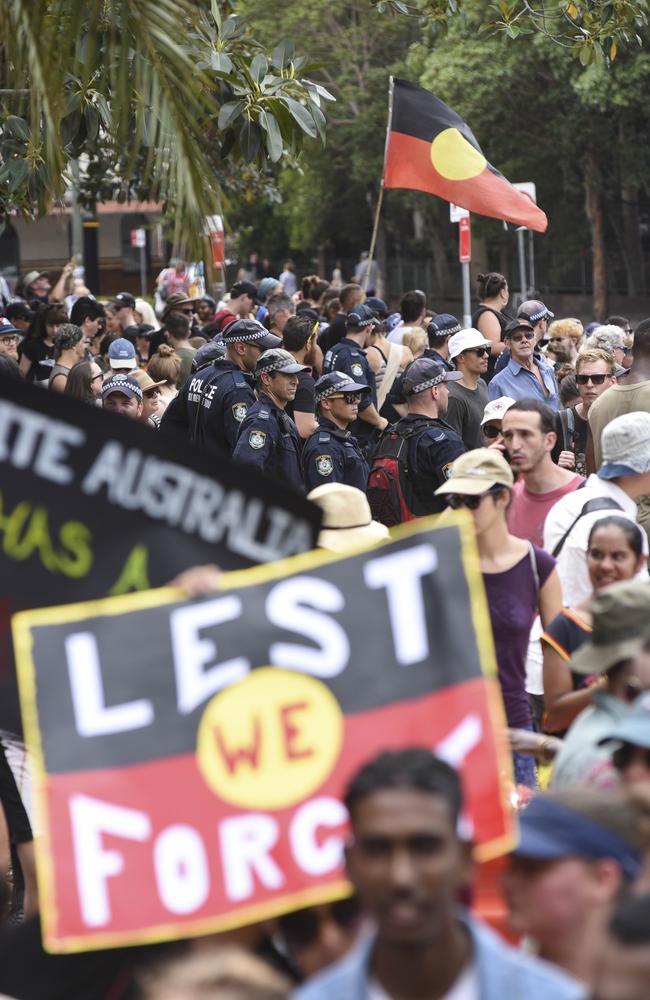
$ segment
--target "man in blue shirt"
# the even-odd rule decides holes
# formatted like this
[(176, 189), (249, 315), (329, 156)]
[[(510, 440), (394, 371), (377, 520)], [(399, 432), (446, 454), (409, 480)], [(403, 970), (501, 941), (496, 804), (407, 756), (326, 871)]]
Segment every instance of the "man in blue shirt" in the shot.
[(463, 805), (459, 775), (451, 767), (424, 748), (385, 753), (364, 766), (350, 784), (345, 801), (350, 814), (352, 838), (346, 853), (348, 875), (375, 926), (375, 931), (341, 961), (323, 971), (294, 993), (296, 1000), (368, 1000), (372, 998), (460, 996), (474, 1000), (581, 1000), (588, 994), (580, 984), (555, 968), (509, 947), (492, 932), (457, 907), (457, 900), (471, 879), (471, 845), (460, 837), (458, 825)]
[(511, 355), (510, 360), (504, 369), (494, 376), (488, 386), (489, 399), (496, 399), (505, 395), (515, 399), (532, 398), (539, 399), (556, 412), (560, 407), (559, 392), (554, 370), (539, 354), (535, 354), (535, 331), (533, 325), (526, 319), (516, 319), (509, 324), (505, 331), (504, 338)]

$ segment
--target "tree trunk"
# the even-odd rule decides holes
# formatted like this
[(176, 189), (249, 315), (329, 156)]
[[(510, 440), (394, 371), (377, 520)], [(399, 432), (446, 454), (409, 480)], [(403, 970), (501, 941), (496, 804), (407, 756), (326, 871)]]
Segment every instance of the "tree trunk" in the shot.
[(627, 295), (636, 296), (645, 294), (645, 282), (644, 265), (639, 220), (639, 210), (638, 189), (635, 185), (622, 183), (621, 188), (622, 234), (623, 252), (627, 276)]
[(588, 153), (586, 159), (585, 190), (585, 208), (591, 231), (592, 254), (593, 260), (592, 268), (593, 290), (592, 295), (594, 317), (602, 323), (608, 313), (606, 259), (604, 232), (604, 218), (601, 177), (600, 167), (593, 153)]

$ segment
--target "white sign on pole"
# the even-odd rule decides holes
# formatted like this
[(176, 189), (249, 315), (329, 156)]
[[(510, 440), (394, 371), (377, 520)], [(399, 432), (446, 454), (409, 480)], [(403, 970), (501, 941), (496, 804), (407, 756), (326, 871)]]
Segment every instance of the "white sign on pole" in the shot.
[(453, 223), (457, 223), (463, 218), (468, 218), (470, 214), (469, 211), (456, 205), (453, 203), (449, 203), (450, 213), (450, 221)]
[(137, 248), (142, 248), (146, 247), (146, 232), (144, 228), (139, 228), (135, 229), (132, 229), (130, 233), (131, 239), (131, 246)]

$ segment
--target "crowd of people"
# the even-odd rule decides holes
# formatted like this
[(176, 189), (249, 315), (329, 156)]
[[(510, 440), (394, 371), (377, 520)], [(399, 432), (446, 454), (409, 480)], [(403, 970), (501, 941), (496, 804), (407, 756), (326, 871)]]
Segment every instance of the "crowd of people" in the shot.
[[(442, 525), (460, 509), (471, 517), (512, 757), (512, 805), (519, 810), (520, 839), (504, 864), (502, 898), (509, 922), (509, 944), (470, 914), (478, 905), (459, 776), (428, 749), (411, 747), (370, 760), (352, 780), (346, 798), (352, 828), (345, 864), (354, 893), (349, 899), (308, 908), (182, 952), (137, 970), (123, 993), (110, 993), (118, 965), (107, 975), (104, 992), (66, 992), (65, 997), (137, 996), (170, 1000), (300, 997), (306, 1000), (497, 1000), (507, 996), (644, 1000), (650, 993), (650, 583), (648, 572), (650, 520), (650, 323), (613, 315), (601, 323), (555, 316), (541, 299), (525, 301), (510, 313), (507, 278), (495, 272), (478, 275), (477, 308), (466, 330), (452, 314), (434, 312), (422, 290), (405, 290), (396, 310), (355, 282), (331, 284), (316, 274), (299, 281), (290, 261), (276, 279), (254, 259), (221, 299), (191, 296), (181, 261), (160, 276), (157, 314), (148, 302), (123, 291), (102, 304), (66, 270), (52, 289), (47, 275), (31, 272), (0, 318), (0, 372), (144, 423), (155, 433), (193, 442), (219, 462), (225, 454), (305, 495), (324, 511), (319, 546), (339, 552), (382, 543), (395, 525), (434, 514)], [(13, 897), (28, 915), (38, 912), (29, 816), (4, 779), (3, 799), (16, 871)]]

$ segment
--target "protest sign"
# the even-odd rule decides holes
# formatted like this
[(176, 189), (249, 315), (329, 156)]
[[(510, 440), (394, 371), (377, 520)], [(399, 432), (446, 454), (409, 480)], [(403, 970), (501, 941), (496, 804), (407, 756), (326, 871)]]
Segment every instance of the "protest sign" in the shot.
[(469, 518), (457, 514), (450, 525), (433, 529), (431, 519), (397, 529), (394, 541), (347, 557), (315, 551), (271, 565), (224, 576), (222, 589), (201, 600), (179, 602), (175, 592), (166, 590), (20, 614), (12, 620), (27, 741), (36, 756), (37, 856), (45, 946), (53, 951), (80, 950), (184, 936), (237, 926), (345, 894), (341, 860), (346, 818), (340, 799), (352, 772), (383, 749), (417, 745), (431, 747), (462, 770), (469, 818), (482, 860), (504, 852), (512, 841), (503, 778), (510, 760), (494, 730), (504, 728), (488, 614)]
[(16, 730), (19, 724), (8, 623), (11, 614), (22, 609), (84, 600), (164, 585), (189, 566), (214, 562), (227, 570), (279, 559), (314, 547), (321, 512), (298, 495), (220, 455), (203, 452), (173, 437), (164, 436), (136, 421), (119, 417), (55, 392), (47, 392), (18, 380), (1, 378), (0, 387), (0, 728)]

